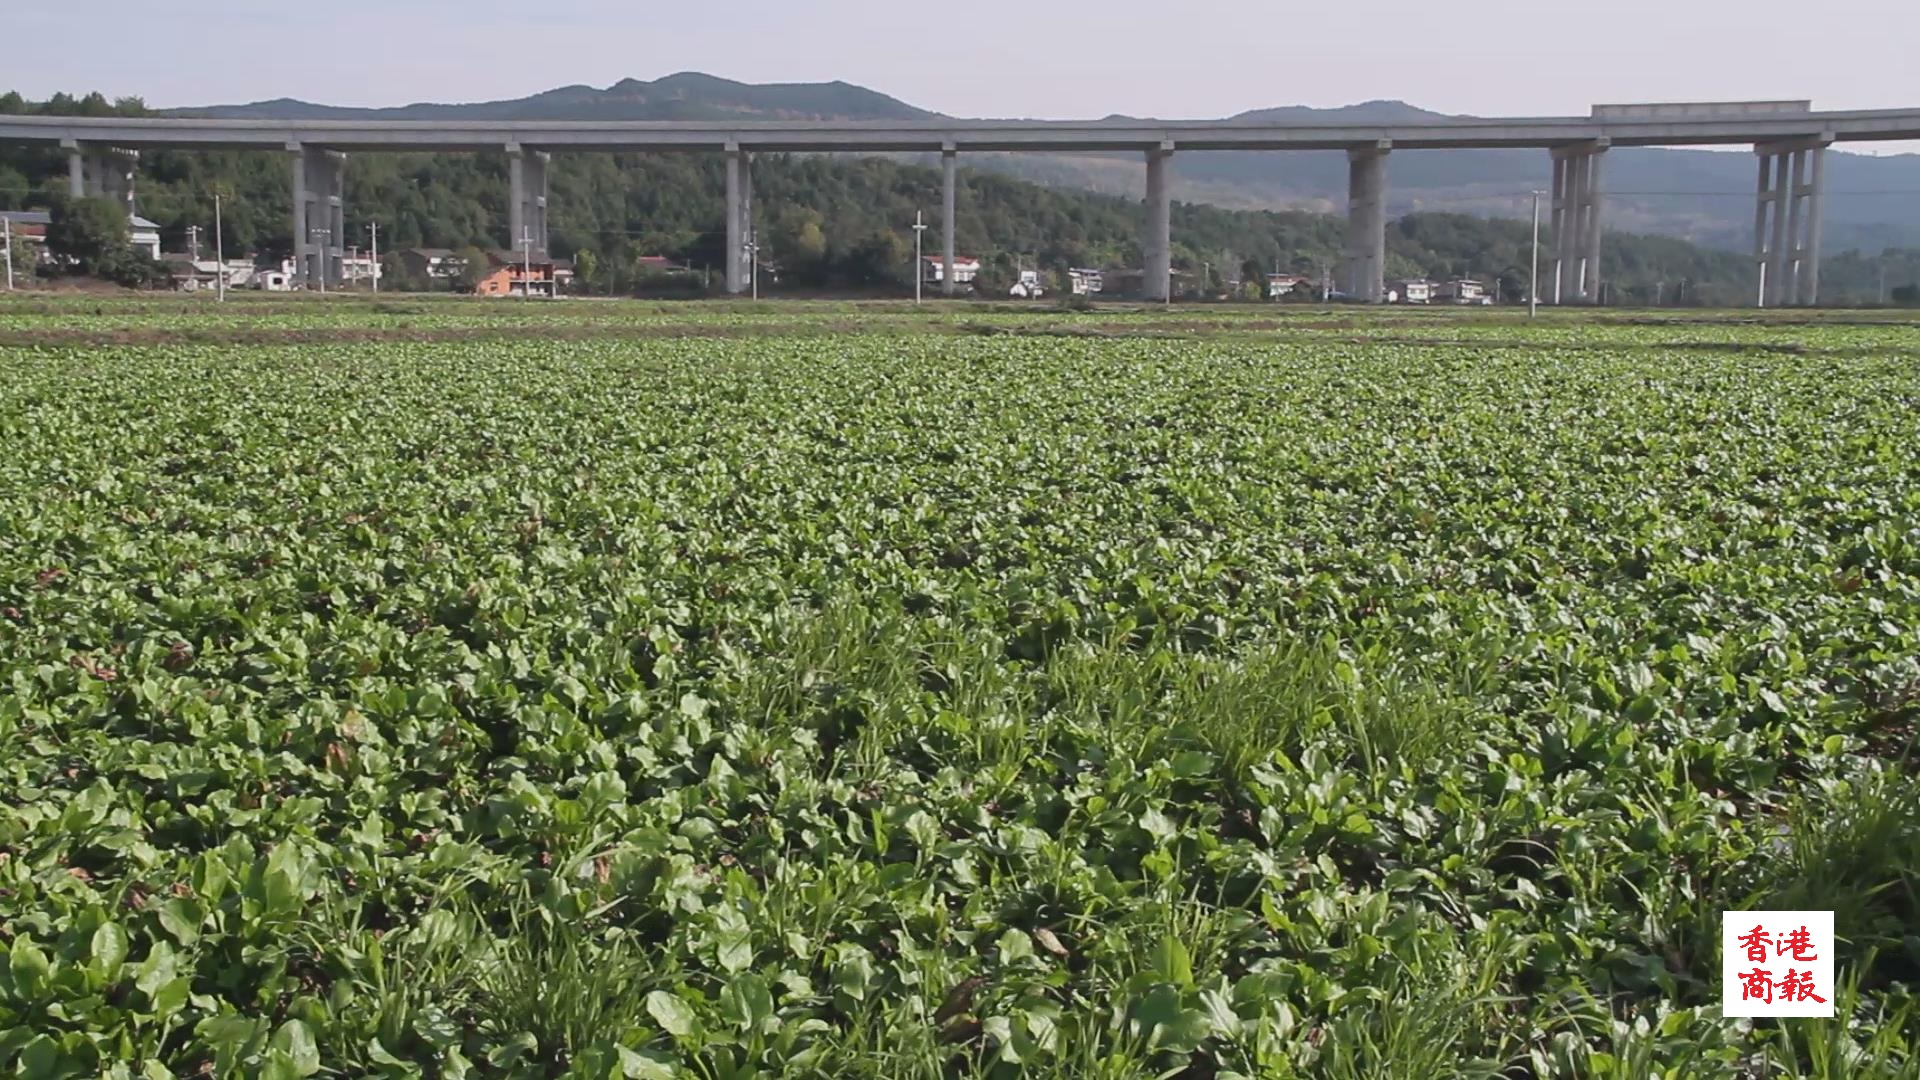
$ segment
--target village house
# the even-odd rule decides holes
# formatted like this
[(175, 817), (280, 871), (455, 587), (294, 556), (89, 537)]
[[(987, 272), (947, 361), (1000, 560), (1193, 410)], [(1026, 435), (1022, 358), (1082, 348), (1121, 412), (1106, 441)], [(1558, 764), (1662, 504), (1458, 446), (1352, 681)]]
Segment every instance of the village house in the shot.
[(194, 292), (203, 288), (212, 289), (217, 288), (218, 276), (217, 264), (212, 264), (214, 269), (203, 269), (192, 255), (168, 253), (162, 256), (160, 260), (166, 269), (169, 280), (177, 291)]
[(477, 296), (535, 296), (552, 298), (557, 295), (557, 267), (553, 258), (538, 254), (531, 255), (501, 250), (488, 253), (489, 269), (474, 286), (473, 294)]
[(1290, 296), (1297, 291), (1310, 286), (1310, 280), (1304, 275), (1280, 273), (1267, 274), (1267, 295), (1268, 299), (1277, 301)]
[[(1116, 296), (1137, 298), (1145, 293), (1145, 271), (1139, 268), (1120, 268), (1104, 271), (1102, 275), (1103, 293)], [(1178, 296), (1192, 288), (1195, 275), (1187, 271), (1176, 268), (1169, 273), (1173, 293)]]
[(410, 277), (429, 282), (445, 282), (456, 278), (464, 268), (464, 263), (460, 256), (452, 250), (443, 248), (409, 248), (400, 252), (400, 258)]
[(50, 215), (43, 211), (0, 211), (0, 219), (10, 238), (14, 262), (17, 267), (44, 264), (50, 259), (45, 247), (46, 228), (50, 223)]
[[(981, 264), (978, 258), (956, 256), (954, 263), (954, 282), (957, 287), (972, 288), (981, 270)], [(941, 285), (944, 279), (944, 256), (927, 256), (923, 258), (924, 283), (932, 285)]]
[(1487, 294), (1486, 287), (1482, 282), (1472, 279), (1462, 278), (1441, 282), (1434, 291), (1434, 299), (1440, 302), (1468, 305), (1489, 305), (1493, 303), (1492, 297)]
[(287, 292), (293, 290), (294, 277), (291, 267), (291, 259), (276, 266), (263, 266), (255, 269), (246, 285), (257, 290), (271, 292)]
[(370, 253), (362, 252), (357, 249), (352, 249), (339, 259), (341, 282), (349, 288), (363, 285), (372, 286), (379, 282), (382, 272), (379, 263)]
[[(633, 259), (634, 278), (628, 290), (637, 295), (692, 295), (705, 291), (708, 276), (704, 272), (674, 261), (666, 256), (638, 256)], [(555, 259), (556, 288), (563, 294), (571, 292), (575, 281), (575, 273), (571, 261)], [(763, 261), (761, 268), (762, 280), (772, 280), (772, 274)]]
[[(665, 256), (646, 255), (634, 257), (633, 265), (638, 276), (644, 281), (661, 281), (669, 279), (680, 279), (698, 272)], [(556, 259), (556, 274), (564, 262), (566, 272), (563, 284), (570, 283), (572, 276), (572, 263)], [(767, 264), (762, 262), (763, 272)]]
[[(5, 219), (7, 228), (16, 243), (35, 244), (38, 250), (37, 260), (44, 262), (48, 257), (44, 248), (47, 230), (51, 223), (51, 214), (45, 211), (27, 211), (18, 210), (0, 212), (0, 219)], [(137, 215), (129, 215), (129, 241), (132, 247), (148, 258), (157, 261), (161, 260), (161, 243), (159, 227), (153, 222)]]
[(1429, 280), (1421, 279), (1402, 279), (1386, 282), (1384, 298), (1388, 303), (1421, 304), (1430, 304), (1433, 300), (1437, 284)]
[(165, 254), (160, 260), (166, 268), (171, 281), (177, 290), (189, 292), (218, 289), (223, 273), (227, 289), (255, 288), (257, 270), (249, 260), (229, 260), (225, 263), (209, 258), (196, 258), (188, 254)]
[(161, 260), (161, 240), (159, 226), (155, 223), (137, 215), (131, 215), (129, 219), (131, 245), (151, 259), (157, 261)]

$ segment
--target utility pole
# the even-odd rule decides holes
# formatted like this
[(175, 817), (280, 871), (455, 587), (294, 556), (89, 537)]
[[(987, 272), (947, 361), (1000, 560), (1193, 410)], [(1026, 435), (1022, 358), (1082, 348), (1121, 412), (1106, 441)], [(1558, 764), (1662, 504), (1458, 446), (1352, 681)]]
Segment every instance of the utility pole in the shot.
[(316, 238), (320, 241), (315, 245), (315, 277), (317, 278), (321, 295), (325, 296), (328, 274), (327, 241), (330, 237), (330, 230), (323, 228), (310, 229), (310, 242)]
[(372, 290), (376, 295), (379, 291), (381, 271), (378, 243), (378, 221), (370, 223), (371, 245), (371, 255), (373, 266)]
[(755, 301), (759, 300), (758, 283), (758, 260), (757, 255), (759, 248), (757, 241), (757, 229), (750, 223), (746, 235), (745, 252), (749, 262), (749, 272), (751, 292), (751, 299)]
[(1889, 300), (1887, 282), (1887, 263), (1888, 259), (1887, 252), (1883, 249), (1879, 267), (1879, 290), (1878, 294), (1879, 304), (1886, 305)]
[(1532, 193), (1532, 233), (1529, 290), (1529, 318), (1537, 318), (1538, 294), (1539, 240), (1541, 191), (1535, 189)]
[(523, 226), (523, 235), (520, 243), (523, 249), (523, 270), (522, 287), (523, 299), (532, 299), (531, 254), (533, 242), (530, 231), (530, 227)]
[(915, 235), (914, 269), (915, 301), (916, 305), (922, 304), (922, 280), (924, 276), (923, 247), (924, 234), (927, 227), (924, 223), (922, 213), (916, 210), (916, 220), (913, 228)]
[(188, 235), (188, 253), (191, 261), (198, 261), (199, 253), (199, 238), (200, 227), (196, 225), (189, 225), (187, 229)]
[(217, 302), (224, 302), (226, 292), (227, 268), (224, 259), (221, 199), (220, 193), (214, 193), (216, 261), (218, 265), (216, 280)]
[(10, 218), (0, 218), (0, 232), (4, 232), (4, 244), (7, 288), (9, 292), (14, 291), (14, 278), (13, 267)]

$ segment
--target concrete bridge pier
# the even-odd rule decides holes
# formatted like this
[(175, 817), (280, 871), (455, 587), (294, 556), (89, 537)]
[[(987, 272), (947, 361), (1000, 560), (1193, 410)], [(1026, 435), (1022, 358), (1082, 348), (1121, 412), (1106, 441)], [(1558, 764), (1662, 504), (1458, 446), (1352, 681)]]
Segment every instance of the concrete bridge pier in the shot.
[(1554, 254), (1551, 294), (1553, 303), (1599, 303), (1601, 299), (1600, 257), (1604, 200), (1601, 179), (1607, 139), (1553, 148), (1552, 231)]
[(1150, 301), (1169, 301), (1172, 295), (1171, 234), (1171, 189), (1169, 169), (1175, 145), (1170, 141), (1146, 152), (1146, 221), (1142, 244), (1143, 258), (1143, 298)]
[[(957, 170), (957, 151), (952, 143), (943, 145), (942, 156), (943, 175), (942, 248), (943, 272), (941, 282), (942, 295), (951, 296), (955, 294)], [(916, 273), (923, 273), (917, 266)]]
[(124, 205), (129, 217), (136, 212), (135, 177), (140, 152), (108, 146), (84, 145), (72, 140), (66, 140), (62, 144), (68, 155), (69, 195), (74, 198), (88, 197), (109, 199)]
[(1818, 300), (1825, 151), (1832, 137), (1822, 137), (1757, 144), (1758, 170), (1755, 235), (1755, 258), (1759, 271), (1759, 300), (1761, 306), (1814, 305)]
[(524, 251), (523, 242), (530, 237), (534, 255), (545, 255), (549, 250), (548, 203), (549, 192), (548, 177), (550, 153), (524, 150), (519, 144), (508, 144), (510, 191), (510, 222), (509, 249), (517, 252)]
[(295, 285), (308, 288), (321, 288), (342, 283), (345, 246), (344, 203), (344, 153), (292, 142), (287, 146), (292, 164), (293, 194), (292, 224)]
[(1381, 303), (1384, 298), (1384, 275), (1387, 177), (1386, 164), (1392, 146), (1388, 140), (1381, 140), (1373, 147), (1349, 149), (1349, 201), (1347, 231), (1347, 291), (1350, 296), (1367, 303)]
[(748, 246), (753, 240), (753, 225), (751, 155), (730, 142), (726, 151), (726, 210), (727, 226), (726, 291), (733, 296), (749, 291), (756, 253), (748, 251)]
[(68, 194), (70, 198), (78, 199), (86, 196), (86, 178), (85, 157), (78, 143), (72, 140), (63, 140), (62, 147), (67, 154), (68, 166)]

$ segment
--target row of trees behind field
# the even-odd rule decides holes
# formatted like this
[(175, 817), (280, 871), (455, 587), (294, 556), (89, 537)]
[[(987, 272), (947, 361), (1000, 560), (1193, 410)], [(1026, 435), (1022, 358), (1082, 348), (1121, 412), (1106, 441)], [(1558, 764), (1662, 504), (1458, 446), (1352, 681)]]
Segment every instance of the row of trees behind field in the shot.
[[(776, 153), (755, 159), (753, 184), (762, 260), (777, 265), (782, 288), (887, 291), (911, 283), (914, 213), (937, 225), (941, 182), (937, 170), (894, 159)], [(578, 260), (582, 286), (594, 292), (625, 292), (644, 285), (651, 272), (641, 257), (663, 256), (696, 269), (724, 264), (723, 163), (718, 154), (555, 154), (550, 172), (550, 220), (554, 253)], [(1120, 197), (1053, 189), (987, 172), (962, 169), (958, 202), (958, 249), (983, 260), (982, 289), (995, 292), (1024, 268), (1062, 276), (1067, 267), (1138, 268), (1142, 205)], [(508, 246), (508, 179), (504, 154), (354, 154), (346, 167), (347, 243), (366, 248), (377, 221), (381, 247), (499, 248)], [(290, 250), (290, 170), (284, 152), (149, 151), (140, 158), (137, 183), (138, 212), (160, 225), (166, 250), (183, 250), (192, 225), (211, 249), (214, 193), (223, 195), (222, 236), (227, 252), (282, 256)], [(1174, 205), (1174, 261), (1191, 285), (1215, 291), (1258, 270), (1338, 278), (1346, 223), (1339, 216), (1307, 212), (1230, 210), (1199, 204)], [(1388, 277), (1476, 277), (1495, 286), (1504, 300), (1524, 298), (1531, 240), (1527, 223), (1442, 213), (1416, 213), (1389, 224)], [(1610, 233), (1604, 255), (1611, 300), (1622, 303), (1734, 304), (1748, 301), (1755, 273), (1744, 254), (1705, 249), (1678, 239)], [(55, 148), (0, 147), (0, 210), (46, 207), (64, 197), (66, 158)], [(58, 96), (38, 104), (12, 94), (0, 96), (0, 113), (148, 115), (140, 101)], [(1872, 299), (1880, 283), (1874, 267), (1850, 267), (1827, 287)], [(1889, 290), (1908, 284), (1918, 258), (1896, 268)], [(928, 231), (928, 254), (937, 252), (938, 229)]]

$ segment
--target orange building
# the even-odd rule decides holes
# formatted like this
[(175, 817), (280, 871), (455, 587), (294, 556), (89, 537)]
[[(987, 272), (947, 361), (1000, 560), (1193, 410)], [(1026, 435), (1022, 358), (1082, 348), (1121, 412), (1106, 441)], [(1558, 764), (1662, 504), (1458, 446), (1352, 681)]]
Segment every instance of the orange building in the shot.
[(474, 296), (542, 296), (551, 298), (557, 295), (557, 263), (549, 256), (537, 253), (530, 258), (521, 253), (494, 251), (488, 253), (489, 269), (474, 288)]

